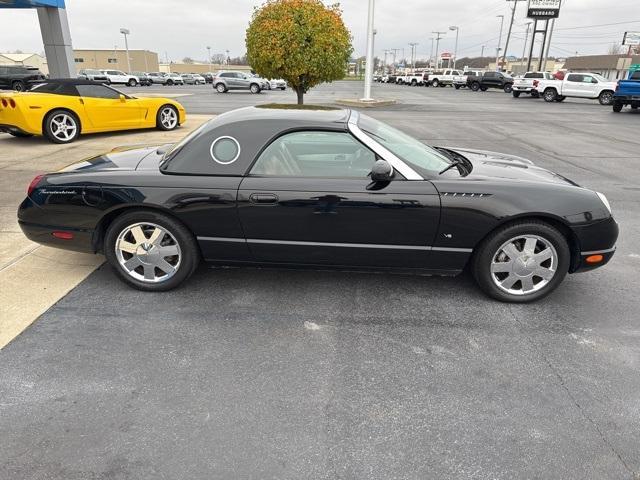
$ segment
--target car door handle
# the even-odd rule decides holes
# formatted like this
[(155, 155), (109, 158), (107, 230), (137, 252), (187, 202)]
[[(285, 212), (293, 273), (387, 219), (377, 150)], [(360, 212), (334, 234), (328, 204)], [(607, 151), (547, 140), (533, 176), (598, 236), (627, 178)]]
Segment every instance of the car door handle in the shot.
[(251, 203), (258, 204), (274, 204), (278, 202), (278, 196), (274, 194), (270, 193), (252, 193), (249, 198)]

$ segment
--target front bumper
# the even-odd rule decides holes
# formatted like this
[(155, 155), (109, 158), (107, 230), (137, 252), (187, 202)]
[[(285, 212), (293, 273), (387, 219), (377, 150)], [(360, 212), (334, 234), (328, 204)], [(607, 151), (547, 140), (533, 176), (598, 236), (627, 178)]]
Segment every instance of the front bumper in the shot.
[[(609, 262), (615, 253), (616, 249), (616, 244), (619, 233), (619, 227), (616, 221), (612, 217), (594, 224), (586, 226), (573, 227), (573, 231), (577, 239), (579, 250), (575, 252), (570, 269), (570, 273), (587, 271), (604, 266)], [(601, 260), (593, 263), (588, 263), (587, 258), (601, 256)]]

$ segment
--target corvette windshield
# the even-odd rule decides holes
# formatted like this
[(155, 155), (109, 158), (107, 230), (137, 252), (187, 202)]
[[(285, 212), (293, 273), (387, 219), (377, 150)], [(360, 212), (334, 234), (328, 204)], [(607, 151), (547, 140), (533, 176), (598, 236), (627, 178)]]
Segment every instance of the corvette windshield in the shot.
[(360, 129), (405, 162), (409, 164), (425, 176), (435, 176), (452, 162), (444, 155), (414, 138), (390, 126), (365, 115), (360, 114), (358, 125)]

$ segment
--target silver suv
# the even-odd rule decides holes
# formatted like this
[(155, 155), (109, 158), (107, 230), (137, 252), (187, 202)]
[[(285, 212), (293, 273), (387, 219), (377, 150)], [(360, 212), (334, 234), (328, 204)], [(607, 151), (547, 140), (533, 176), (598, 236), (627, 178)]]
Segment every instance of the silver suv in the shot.
[(253, 76), (249, 73), (234, 71), (223, 71), (217, 73), (213, 80), (213, 88), (220, 93), (224, 93), (230, 90), (248, 90), (252, 93), (256, 94), (260, 93), (263, 88), (268, 88), (268, 82), (260, 77)]

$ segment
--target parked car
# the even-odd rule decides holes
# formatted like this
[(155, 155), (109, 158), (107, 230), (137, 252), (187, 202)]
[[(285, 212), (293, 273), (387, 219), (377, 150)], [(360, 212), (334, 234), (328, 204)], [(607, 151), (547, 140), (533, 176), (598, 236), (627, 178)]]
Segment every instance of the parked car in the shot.
[(17, 137), (28, 137), (41, 134), (53, 143), (70, 143), (77, 139), (80, 134), (145, 128), (157, 128), (161, 130), (173, 130), (185, 121), (185, 111), (181, 104), (169, 98), (134, 98), (106, 85), (83, 79), (66, 79), (62, 80), (46, 80), (32, 88), (31, 92), (18, 92), (10, 94), (0, 94), (0, 130)]
[(201, 75), (205, 78), (206, 83), (209, 84), (213, 82), (213, 77), (214, 79), (215, 75), (213, 72), (207, 72)]
[(244, 72), (234, 71), (220, 71), (214, 79), (213, 87), (217, 92), (222, 93), (232, 90), (247, 90), (254, 94), (257, 94), (261, 92), (265, 84), (266, 80), (260, 78)]
[(151, 72), (149, 73), (148, 74), (149, 78), (152, 84), (158, 84), (165, 85), (167, 82), (168, 78), (169, 78), (167, 73), (161, 72)]
[(196, 73), (192, 74), (196, 85), (199, 85), (197, 84), (203, 85), (207, 83), (205, 78), (202, 75)]
[(142, 86), (148, 86), (152, 85), (152, 81), (150, 76), (148, 73), (144, 72), (132, 72), (132, 75), (137, 76), (139, 80), (139, 84)]
[(453, 85), (454, 77), (458, 76), (462, 73), (458, 70), (452, 69), (444, 69), (446, 70), (441, 70), (431, 73), (428, 78), (429, 85), (435, 87), (444, 87), (448, 85)]
[(359, 112), (339, 109), (311, 110), (271, 106), (237, 109), (209, 121), (175, 145), (119, 149), (70, 165), (62, 171), (37, 176), (28, 187), (27, 196), (18, 209), (18, 223), (30, 240), (62, 249), (104, 253), (115, 273), (128, 285), (144, 291), (164, 291), (177, 287), (193, 274), (201, 259), (217, 263), (410, 272), (419, 274), (456, 275), (468, 266), (481, 289), (496, 300), (522, 303), (540, 299), (558, 287), (567, 273), (591, 270), (606, 264), (614, 254), (619, 230), (606, 197), (516, 156), (462, 148), (430, 147), (404, 133)]
[(524, 75), (514, 78), (512, 94), (514, 98), (518, 98), (522, 93), (529, 94), (535, 98), (539, 97), (538, 91), (534, 89), (534, 81), (542, 79), (547, 80), (553, 80), (554, 78), (551, 73), (545, 72), (531, 71), (533, 72), (526, 72)]
[(34, 67), (10, 65), (0, 65), (0, 89), (11, 89), (17, 91), (24, 91), (29, 89), (33, 83), (42, 80), (46, 78), (44, 74)]
[(166, 76), (166, 80), (165, 85), (169, 86), (174, 85), (184, 85), (184, 81), (180, 74), (176, 73), (167, 73)]
[(407, 74), (402, 77), (402, 83), (411, 86), (422, 86), (424, 83), (424, 75), (421, 71), (420, 73), (411, 73)]
[(566, 74), (563, 80), (534, 80), (534, 88), (543, 98), (547, 102), (562, 102), (568, 97), (594, 99), (598, 99), (601, 105), (613, 105), (614, 94), (617, 84), (596, 73), (573, 73), (571, 72)]
[(106, 75), (109, 81), (109, 84), (118, 84), (127, 85), (131, 87), (137, 86), (140, 82), (138, 77), (134, 75), (128, 74), (118, 70), (101, 70), (102, 73)]
[(627, 80), (620, 80), (617, 85), (614, 95), (613, 108), (613, 112), (621, 112), (624, 106), (629, 104), (634, 111), (640, 107), (640, 70), (630, 71)]
[(504, 90), (505, 93), (511, 93), (514, 81), (512, 77), (501, 72), (493, 71), (486, 71), (481, 76), (477, 75), (469, 75), (467, 79), (467, 84), (470, 89), (477, 92), (478, 90), (485, 91), (491, 88)]
[(268, 80), (270, 88), (270, 89), (275, 90), (275, 89), (286, 90), (286, 85), (287, 87), (286, 81), (282, 79), (271, 79), (269, 80)]
[(196, 84), (196, 80), (194, 76), (191, 74), (182, 74), (180, 75), (185, 85), (186, 84), (192, 84), (190, 85)]
[(92, 69), (81, 69), (78, 73), (78, 78), (94, 81), (94, 82), (110, 84), (109, 78), (105, 74), (98, 70)]
[(453, 77), (453, 85), (456, 90), (467, 86), (467, 80), (469, 75), (480, 76), (485, 72), (482, 71), (465, 71)]

